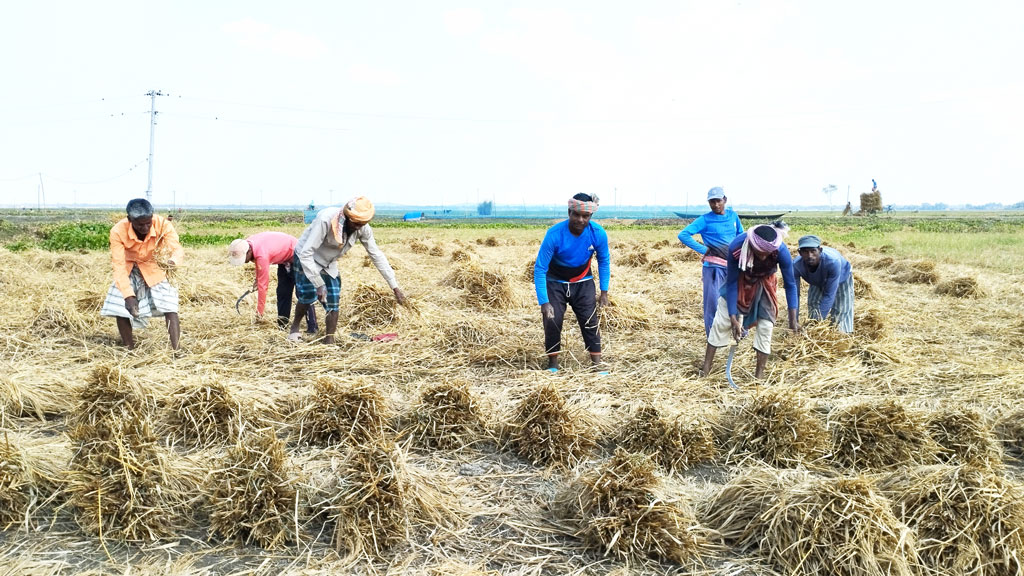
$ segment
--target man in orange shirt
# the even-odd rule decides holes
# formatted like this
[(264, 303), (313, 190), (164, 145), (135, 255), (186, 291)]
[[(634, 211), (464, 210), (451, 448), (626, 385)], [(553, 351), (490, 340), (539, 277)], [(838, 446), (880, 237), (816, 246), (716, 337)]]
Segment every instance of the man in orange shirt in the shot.
[(153, 214), (153, 207), (146, 199), (131, 199), (126, 208), (127, 216), (112, 227), (110, 233), (110, 247), (114, 281), (109, 289), (101, 311), (102, 316), (115, 317), (122, 341), (129, 349), (134, 348), (133, 328), (145, 328), (149, 317), (164, 316), (172, 349), (178, 349), (180, 332), (178, 312), (178, 289), (168, 281), (166, 270), (171, 270), (183, 261), (184, 254), (174, 227), (166, 218)]

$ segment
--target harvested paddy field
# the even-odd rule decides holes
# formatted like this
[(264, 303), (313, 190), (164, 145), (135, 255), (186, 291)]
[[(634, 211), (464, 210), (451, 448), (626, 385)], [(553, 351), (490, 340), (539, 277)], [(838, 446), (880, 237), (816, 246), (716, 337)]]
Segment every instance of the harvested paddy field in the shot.
[[(704, 350), (699, 263), (675, 241), (678, 228), (637, 229), (609, 226), (612, 253), (611, 306), (602, 311), (601, 328), (609, 375), (593, 373), (571, 311), (564, 322), (562, 372), (543, 371), (543, 334), (530, 275), (544, 228), (502, 229), (376, 228), (375, 235), (412, 305), (396, 306), (384, 282), (358, 246), (341, 261), (342, 297), (338, 344), (323, 345), (318, 334), (291, 344), (273, 320), (256, 321), (252, 296), (235, 312), (235, 299), (252, 285), (253, 270), (228, 267), (225, 246), (186, 247), (186, 261), (173, 277), (181, 296), (181, 351), (171, 352), (162, 320), (137, 333), (137, 350), (119, 347), (114, 320), (98, 316), (111, 276), (107, 251), (0, 251), (0, 574), (450, 574), (961, 575), (1021, 575), (1024, 558), (1024, 309), (1024, 271), (896, 250), (835, 245), (852, 261), (857, 277), (856, 328), (852, 338), (816, 323), (797, 335), (778, 325), (764, 381), (753, 380), (754, 354), (747, 340), (739, 347), (734, 372), (739, 391), (726, 385), (722, 350), (709, 377), (697, 374)], [(389, 342), (349, 336), (397, 333)], [(795, 226), (789, 241), (812, 231)]]

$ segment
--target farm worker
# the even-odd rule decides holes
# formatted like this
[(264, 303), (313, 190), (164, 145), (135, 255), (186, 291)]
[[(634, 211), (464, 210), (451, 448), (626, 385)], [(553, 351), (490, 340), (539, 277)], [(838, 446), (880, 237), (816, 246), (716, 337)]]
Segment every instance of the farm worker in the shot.
[[(580, 193), (568, 200), (568, 219), (553, 226), (547, 230), (535, 262), (534, 280), (537, 299), (541, 309), (549, 371), (558, 371), (562, 324), (567, 304), (572, 307), (579, 324), (586, 348), (594, 365), (601, 364), (601, 343), (596, 305), (604, 306), (608, 304), (610, 261), (607, 235), (603, 228), (590, 218), (598, 208), (598, 197)], [(600, 285), (600, 297), (596, 298), (591, 264), (596, 252)]]
[[(727, 269), (727, 251), (729, 244), (735, 237), (743, 232), (743, 227), (737, 214), (730, 208), (726, 208), (727, 198), (722, 187), (714, 187), (709, 190), (707, 198), (711, 211), (698, 217), (679, 233), (678, 238), (683, 244), (701, 255), (702, 267), (703, 302), (703, 316), (706, 336), (709, 332), (714, 318), (721, 287), (725, 280)], [(702, 243), (694, 239), (695, 234), (700, 234)]]
[(325, 344), (333, 343), (339, 315), (340, 283), (336, 261), (348, 252), (357, 240), (362, 243), (378, 271), (392, 289), (399, 304), (404, 304), (405, 298), (397, 283), (394, 273), (385, 255), (376, 244), (369, 222), (376, 212), (370, 199), (360, 196), (350, 200), (342, 207), (329, 207), (320, 210), (313, 221), (305, 230), (298, 240), (292, 263), (298, 302), (288, 338), (293, 341), (300, 340), (299, 326), (301, 319), (313, 303), (319, 301), (327, 311)]
[[(164, 316), (172, 348), (176, 350), (179, 346), (180, 327), (178, 314), (179, 302), (178, 289), (169, 282), (165, 269), (169, 271), (182, 263), (184, 254), (173, 224), (163, 217), (154, 214), (152, 204), (144, 198), (130, 200), (126, 208), (127, 217), (116, 223), (110, 230), (109, 239), (114, 281), (109, 289), (101, 310), (101, 316), (115, 317), (121, 340), (129, 349), (134, 348), (133, 328), (145, 328), (151, 316)], [(158, 253), (168, 255), (164, 262), (158, 262)]]
[(754, 327), (754, 348), (757, 354), (755, 377), (761, 379), (771, 348), (771, 339), (778, 311), (776, 271), (781, 271), (787, 299), (789, 325), (795, 332), (800, 330), (797, 315), (798, 297), (791, 256), (783, 240), (789, 228), (782, 222), (778, 221), (772, 224), (759, 225), (736, 237), (728, 247), (727, 276), (708, 338), (702, 374), (709, 374), (717, 348), (729, 345), (732, 339), (739, 341), (747, 329)]
[(807, 296), (808, 317), (817, 320), (828, 318), (835, 323), (840, 331), (848, 334), (853, 332), (854, 324), (854, 287), (851, 263), (836, 250), (830, 247), (822, 247), (820, 238), (814, 235), (805, 235), (798, 240), (799, 257), (793, 262), (793, 269), (797, 280), (799, 293), (799, 285), (801, 278), (809, 284)]
[[(273, 231), (267, 231), (252, 235), (245, 239), (235, 239), (229, 246), (228, 260), (230, 265), (239, 266), (249, 262), (254, 262), (256, 271), (257, 313), (261, 319), (264, 315), (267, 291), (269, 286), (270, 265), (277, 264), (277, 294), (278, 325), (283, 328), (287, 326), (291, 316), (292, 295), (294, 291), (295, 283), (292, 267), (292, 262), (297, 239), (289, 234)], [(306, 314), (308, 332), (315, 333), (318, 329), (315, 310), (312, 306)]]

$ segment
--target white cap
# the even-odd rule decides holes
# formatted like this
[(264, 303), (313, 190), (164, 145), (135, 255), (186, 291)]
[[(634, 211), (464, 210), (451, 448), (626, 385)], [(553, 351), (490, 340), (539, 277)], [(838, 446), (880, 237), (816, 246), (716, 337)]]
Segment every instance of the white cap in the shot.
[(230, 243), (228, 253), (228, 261), (230, 265), (237, 266), (242, 266), (245, 262), (250, 246), (247, 240), (243, 239), (236, 239)]

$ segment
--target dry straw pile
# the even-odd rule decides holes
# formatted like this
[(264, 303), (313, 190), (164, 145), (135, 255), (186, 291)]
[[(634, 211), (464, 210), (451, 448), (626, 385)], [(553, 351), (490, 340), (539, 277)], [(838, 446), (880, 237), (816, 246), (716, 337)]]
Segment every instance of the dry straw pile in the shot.
[(620, 446), (631, 452), (648, 454), (668, 472), (681, 471), (692, 466), (714, 460), (718, 453), (711, 424), (714, 417), (707, 414), (696, 416), (679, 416), (673, 419), (666, 419), (653, 405), (647, 404), (640, 407), (619, 431), (617, 440)]
[(414, 314), (417, 308), (407, 296), (405, 306), (399, 305), (392, 290), (388, 288), (374, 284), (359, 283), (350, 293), (351, 299), (347, 311), (348, 325), (355, 328), (379, 328), (391, 325), (397, 322), (407, 315)]
[(937, 294), (951, 296), (958, 298), (978, 298), (986, 296), (987, 293), (974, 277), (958, 277), (957, 278), (939, 283), (935, 288)]
[(421, 396), (420, 405), (414, 410), (412, 435), (418, 444), (429, 448), (444, 449), (452, 449), (470, 446), (486, 439), (486, 431), (483, 413), (478, 401), (474, 398), (466, 383), (439, 384), (425, 391)]
[(3, 441), (0, 445), (0, 527), (6, 527), (12, 524), (19, 524), (25, 522), (33, 498), (31, 482), (21, 452), (11, 444), (8, 436), (5, 432)]
[(343, 385), (330, 378), (319, 378), (313, 382), (314, 393), (309, 404), (299, 412), (298, 439), (300, 443), (329, 446), (345, 442), (357, 443), (382, 438), (391, 431), (389, 421), (391, 413), (383, 396), (376, 386), (371, 383), (365, 383), (349, 386)]
[(971, 408), (943, 406), (929, 414), (926, 423), (929, 434), (939, 447), (937, 455), (942, 462), (955, 465), (969, 464), (981, 467), (1001, 467), (1003, 454), (989, 424), (981, 413)]
[(754, 457), (774, 466), (791, 467), (820, 460), (828, 451), (828, 435), (823, 422), (815, 416), (810, 399), (803, 396), (794, 388), (767, 388), (756, 392), (732, 411), (727, 427), (731, 428), (729, 460), (739, 457)]
[(551, 384), (538, 388), (521, 401), (515, 409), (511, 421), (505, 424), (505, 441), (521, 456), (533, 464), (545, 465), (556, 464), (565, 466), (578, 463), (596, 444), (592, 431), (579, 413), (570, 409), (565, 399)]
[(665, 489), (655, 471), (655, 463), (647, 456), (619, 449), (612, 458), (596, 469), (582, 474), (557, 495), (552, 507), (554, 512), (573, 527), (575, 536), (604, 554), (612, 553), (626, 559), (649, 556), (679, 564), (693, 560), (706, 549), (707, 541), (705, 533), (698, 525), (692, 508), (689, 503)]
[(170, 420), (168, 424), (169, 434), (177, 440), (189, 446), (196, 447), (224, 442), (235, 437), (247, 422), (254, 419), (233, 396), (226, 386), (219, 382), (211, 382), (198, 385), (189, 385), (183, 386), (173, 393), (169, 400)]
[(466, 302), (479, 309), (492, 310), (508, 310), (517, 304), (512, 288), (511, 281), (504, 273), (485, 269), (473, 263), (467, 263), (452, 270), (444, 279), (443, 284), (463, 290)]
[(900, 466), (925, 464), (933, 461), (938, 447), (930, 436), (923, 415), (911, 410), (895, 399), (882, 399), (874, 401), (865, 401), (835, 408), (828, 416), (828, 426), (832, 434), (832, 460), (844, 468), (859, 470), (885, 470)]

